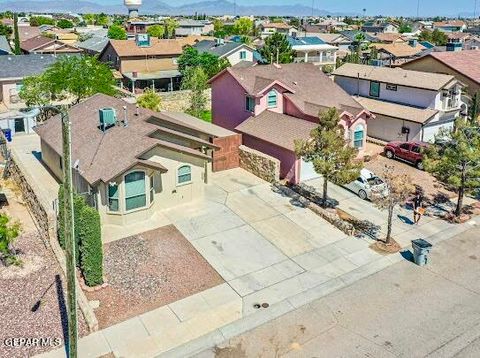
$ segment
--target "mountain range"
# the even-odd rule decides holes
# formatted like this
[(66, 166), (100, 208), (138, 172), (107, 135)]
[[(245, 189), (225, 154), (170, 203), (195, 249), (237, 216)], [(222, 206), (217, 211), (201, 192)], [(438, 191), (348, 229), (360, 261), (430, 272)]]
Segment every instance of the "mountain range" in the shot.
[[(312, 14), (312, 8), (301, 4), (283, 5), (258, 5), (252, 6), (234, 5), (234, 3), (224, 0), (214, 0), (197, 2), (175, 6), (171, 6), (163, 2), (154, 0), (144, 0), (143, 4), (140, 8), (140, 14), (184, 15), (192, 15), (196, 13), (211, 15), (220, 15), (229, 14), (244, 15), (271, 16), (280, 16), (284, 15), (293, 16), (303, 16)], [(125, 14), (127, 11), (120, 0), (118, 4), (110, 3), (103, 5), (89, 1), (63, 0), (58, 1), (48, 0), (21, 0), (17, 1), (7, 0), (0, 0), (0, 11), (31, 12), (84, 13), (90, 13)], [(333, 13), (323, 10), (314, 8), (313, 14), (322, 16), (331, 15), (355, 15), (357, 14), (337, 13)]]

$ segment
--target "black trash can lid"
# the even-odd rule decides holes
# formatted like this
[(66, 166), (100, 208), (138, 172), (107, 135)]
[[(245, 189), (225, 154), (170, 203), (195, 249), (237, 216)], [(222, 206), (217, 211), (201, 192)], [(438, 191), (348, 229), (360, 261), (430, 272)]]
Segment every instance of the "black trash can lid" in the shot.
[(427, 241), (423, 239), (415, 239), (417, 240), (412, 240), (412, 244), (413, 244), (423, 249), (431, 248), (432, 246), (432, 244)]

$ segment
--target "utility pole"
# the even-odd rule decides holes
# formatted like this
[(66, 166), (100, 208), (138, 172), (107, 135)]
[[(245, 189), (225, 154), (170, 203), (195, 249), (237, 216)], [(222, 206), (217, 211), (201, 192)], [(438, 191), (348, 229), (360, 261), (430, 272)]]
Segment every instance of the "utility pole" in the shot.
[(68, 310), (67, 308), (68, 320), (68, 358), (77, 358), (78, 323), (77, 319), (76, 280), (76, 259), (74, 233), (75, 233), (74, 222), (73, 199), (73, 194), (71, 152), (71, 124), (69, 119), (67, 109), (61, 106), (60, 110), (62, 126), (63, 154), (63, 160), (64, 210), (65, 232), (64, 231), (66, 254), (67, 297)]
[(417, 19), (421, 18), (419, 16), (420, 4), (420, 0), (418, 0), (417, 3), (417, 11), (416, 16), (417, 14)]

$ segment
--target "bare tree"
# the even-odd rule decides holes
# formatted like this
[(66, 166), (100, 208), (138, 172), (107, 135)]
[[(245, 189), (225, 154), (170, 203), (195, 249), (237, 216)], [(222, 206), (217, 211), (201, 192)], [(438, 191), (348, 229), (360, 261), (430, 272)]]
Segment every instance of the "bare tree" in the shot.
[(415, 191), (415, 186), (413, 185), (411, 177), (406, 174), (399, 174), (394, 171), (394, 167), (386, 165), (382, 174), (382, 179), (384, 180), (387, 190), (383, 191), (372, 191), (372, 200), (375, 206), (381, 209), (386, 209), (388, 213), (387, 226), (387, 235), (385, 241), (385, 245), (390, 245), (392, 240), (391, 236), (393, 213), (396, 206), (405, 202)]

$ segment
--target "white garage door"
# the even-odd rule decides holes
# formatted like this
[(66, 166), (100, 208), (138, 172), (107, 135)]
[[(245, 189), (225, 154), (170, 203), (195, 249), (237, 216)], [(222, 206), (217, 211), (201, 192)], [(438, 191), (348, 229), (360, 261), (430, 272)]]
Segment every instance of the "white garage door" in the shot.
[(312, 162), (307, 162), (303, 160), (303, 157), (301, 161), (300, 172), (300, 180), (301, 182), (320, 177), (320, 175), (319, 174), (315, 172), (314, 167)]

